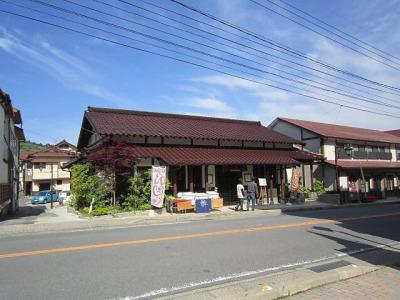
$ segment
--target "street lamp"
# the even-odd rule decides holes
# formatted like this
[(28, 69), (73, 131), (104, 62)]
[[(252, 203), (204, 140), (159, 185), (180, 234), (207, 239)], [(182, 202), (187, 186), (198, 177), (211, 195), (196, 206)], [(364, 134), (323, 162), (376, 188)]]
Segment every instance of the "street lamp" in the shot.
[(344, 150), (347, 156), (351, 156), (352, 157), (353, 152), (353, 148), (349, 146), (346, 146), (345, 145)]

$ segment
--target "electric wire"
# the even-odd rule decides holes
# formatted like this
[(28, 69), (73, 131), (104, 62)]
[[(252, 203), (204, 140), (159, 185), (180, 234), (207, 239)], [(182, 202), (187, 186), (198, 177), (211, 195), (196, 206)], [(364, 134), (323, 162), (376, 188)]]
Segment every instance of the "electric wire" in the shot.
[[(321, 19), (316, 17), (305, 11), (300, 9), (297, 7), (291, 4), (286, 1), (281, 0), (277, 0), (289, 7), (294, 9), (307, 16), (313, 19), (327, 27), (331, 28), (336, 31), (358, 42), (383, 54), (399, 61), (400, 61), (400, 58), (397, 57), (385, 51), (378, 48), (373, 45), (362, 40), (353, 35), (347, 33), (335, 26), (329, 24)], [(324, 30), (330, 31), (325, 28), (321, 26)], [(265, 0), (272, 3), (274, 3), (273, 2), (269, 0)], [(280, 7), (284, 9), (282, 6), (278, 6)], [(290, 10), (285, 9), (285, 10), (290, 11)], [(277, 5), (276, 3), (273, 4)], [(301, 16), (298, 17), (302, 18)]]
[[(284, 18), (306, 29), (340, 45), (355, 52), (375, 61), (387, 66), (400, 72), (400, 68), (398, 67), (376, 58), (359, 50), (340, 41), (316, 30), (313, 28), (300, 22), (269, 7), (261, 3), (256, 0), (247, 0), (267, 10)], [(366, 49), (371, 52), (378, 56), (395, 63), (395, 64), (399, 64), (394, 61), (372, 51), (362, 46), (356, 45), (362, 48)], [(264, 0), (276, 5), (276, 4), (268, 0)], [(307, 21), (313, 24), (317, 24), (315, 22)], [(348, 41), (351, 41), (347, 39), (342, 37), (340, 37)], [(333, 32), (334, 35), (340, 36)]]
[[(332, 89), (325, 88), (299, 80), (267, 71), (245, 64), (215, 55), (177, 43), (150, 35), (145, 33), (122, 26), (95, 18), (90, 16), (73, 11), (57, 6), (38, 0), (29, 0), (31, 1), (64, 12), (71, 14), (113, 27), (149, 38), (154, 40), (181, 48), (190, 51), (194, 52), (233, 64), (252, 70), (290, 81), (306, 86), (319, 89), (325, 91), (358, 100), (393, 108), (400, 109), (400, 106), (390, 104), (377, 100), (371, 100), (361, 97), (351, 95), (336, 91)], [(165, 33), (200, 45), (244, 60), (251, 61), (258, 64), (259, 63), (249, 59), (215, 47), (171, 33), (134, 21), (96, 9), (68, 0), (62, 0), (64, 1), (89, 10), (109, 16), (120, 19), (124, 21)], [(268, 67), (265, 63), (264, 66)]]
[[(288, 68), (307, 75), (318, 78), (337, 85), (338, 84), (343, 87), (349, 88), (356, 91), (387, 100), (392, 102), (396, 102), (395, 100), (353, 87), (344, 83), (339, 83), (329, 79), (324, 78), (303, 70), (290, 66), (251, 52), (219, 41), (197, 33), (190, 30), (186, 30), (160, 21), (122, 8), (116, 6), (100, 0), (91, 0), (93, 1), (123, 12), (144, 18), (151, 21), (174, 29), (180, 31), (188, 33), (223, 46), (228, 47), (247, 54)], [(292, 73), (270, 65), (267, 65), (251, 60), (253, 62), (289, 75), (313, 82), (329, 88), (333, 88), (357, 97), (365, 97), (365, 99), (374, 101), (374, 99), (346, 90), (333, 86)], [(241, 46), (269, 56), (270, 54), (266, 52), (230, 39), (207, 31), (179, 21), (166, 17), (168, 19), (178, 23), (211, 35), (229, 42), (233, 44)], [(123, 0), (116, 0), (125, 4), (127, 2)], [(141, 9), (141, 6), (131, 5), (133, 6)], [(147, 12), (154, 13), (152, 11), (145, 9)], [(155, 13), (160, 16), (164, 16), (163, 15)]]
[(237, 30), (241, 32), (249, 35), (255, 38), (274, 45), (288, 52), (311, 61), (334, 71), (348, 75), (373, 84), (397, 91), (400, 91), (400, 88), (389, 85), (371, 80), (359, 75), (336, 67), (328, 63), (314, 58), (297, 50), (268, 39), (256, 33), (233, 24), (220, 18), (216, 17), (209, 13), (203, 11), (192, 6), (190, 6), (178, 0), (168, 0), (170, 1), (199, 14), (209, 18), (215, 21)]
[[(192, 17), (161, 6), (155, 4), (144, 0), (136, 0), (161, 10), (181, 17), (198, 23), (207, 27), (213, 28), (223, 32), (256, 44), (264, 47), (268, 49), (283, 53), (282, 50), (277, 49), (244, 36), (214, 25), (208, 22), (204, 22), (201, 20)], [(312, 67), (311, 66), (302, 64), (270, 53), (266, 54), (270, 56), (283, 61), (288, 62), (295, 65), (306, 68), (311, 70), (339, 80), (347, 82), (373, 90), (381, 92), (388, 94), (399, 96), (399, 93), (392, 92), (363, 84), (359, 82), (350, 80), (349, 78), (343, 78), (337, 75), (332, 74)], [(123, 0), (116, 0), (118, 1), (137, 8), (157, 15), (172, 21), (174, 21), (187, 26), (194, 27), (185, 23), (172, 18), (147, 9), (137, 5), (128, 2)], [(298, 58), (298, 56), (292, 55), (287, 53), (285, 54), (290, 56)], [(202, 30), (200, 29), (195, 27), (198, 30)]]
[(199, 67), (205, 69), (221, 73), (236, 78), (281, 90), (301, 96), (323, 102), (328, 103), (335, 105), (340, 105), (349, 109), (359, 111), (396, 118), (400, 118), (400, 116), (387, 113), (380, 113), (375, 111), (353, 106), (341, 104), (316, 97), (314, 96), (301, 93), (284, 88), (269, 84), (259, 81), (251, 79), (238, 75), (223, 71), (179, 58), (174, 57), (153, 51), (137, 47), (106, 38), (89, 33), (79, 30), (54, 23), (13, 12), (8, 11), (0, 8), (0, 12), (19, 17), (24, 19), (33, 21), (48, 25), (54, 27), (72, 32), (89, 37), (94, 38), (111, 43), (142, 52), (166, 58)]

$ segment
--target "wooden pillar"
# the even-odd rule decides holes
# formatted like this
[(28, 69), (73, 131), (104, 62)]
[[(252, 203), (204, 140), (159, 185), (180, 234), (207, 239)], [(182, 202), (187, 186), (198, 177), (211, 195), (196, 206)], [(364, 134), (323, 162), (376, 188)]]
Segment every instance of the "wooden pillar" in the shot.
[(207, 193), (208, 189), (208, 165), (205, 165), (205, 173), (204, 171), (205, 177), (205, 190)]
[(188, 166), (188, 170), (189, 184), (189, 190), (190, 192), (194, 192), (193, 174), (193, 166)]
[(177, 168), (175, 167), (171, 167), (172, 177), (173, 194), (176, 198), (178, 192), (177, 181)]
[(270, 173), (269, 176), (269, 189), (270, 203), (274, 203), (273, 200), (273, 189), (274, 179), (273, 175), (274, 177), (273, 173)]
[(311, 190), (314, 191), (314, 182), (313, 171), (314, 173), (313, 163), (311, 163), (310, 166), (310, 174)]
[(281, 203), (285, 201), (285, 197), (284, 182), (283, 166), (281, 164), (280, 169), (280, 195), (281, 201), (280, 201)]

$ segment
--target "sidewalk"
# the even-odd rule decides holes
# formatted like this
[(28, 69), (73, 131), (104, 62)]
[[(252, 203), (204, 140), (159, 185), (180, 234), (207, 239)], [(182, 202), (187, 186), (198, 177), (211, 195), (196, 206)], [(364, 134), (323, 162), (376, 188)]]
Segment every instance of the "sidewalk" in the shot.
[(275, 215), (280, 214), (280, 210), (265, 211), (261, 210), (251, 211), (235, 211), (233, 206), (226, 206), (208, 213), (198, 213), (176, 214), (165, 213), (160, 215), (156, 213), (150, 216), (149, 211), (140, 211), (136, 213), (124, 213), (95, 217), (90, 217), (78, 216), (77, 214), (67, 211), (67, 207), (56, 207), (53, 209), (47, 208), (38, 216), (27, 216), (8, 219), (0, 222), (0, 238), (10, 236), (30, 234), (35, 233), (58, 232), (64, 231), (91, 230), (104, 228), (121, 227), (137, 226), (149, 224), (161, 224), (200, 220), (208, 220), (212, 218), (243, 218), (251, 216), (268, 215)]
[(296, 295), (284, 298), (290, 300), (325, 300), (348, 299), (366, 299), (364, 300), (374, 299), (397, 300), (400, 296), (400, 271), (396, 269), (388, 267), (384, 267), (376, 271), (364, 275), (330, 284), (316, 288), (310, 290)]

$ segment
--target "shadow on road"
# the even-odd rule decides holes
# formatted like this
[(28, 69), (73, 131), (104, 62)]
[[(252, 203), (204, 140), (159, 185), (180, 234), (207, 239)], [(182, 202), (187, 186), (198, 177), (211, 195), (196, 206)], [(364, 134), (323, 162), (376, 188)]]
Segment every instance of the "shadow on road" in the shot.
[(0, 218), (0, 225), (7, 223), (20, 224), (33, 224), (36, 219), (41, 215), (45, 213), (46, 213), (46, 205), (21, 205), (17, 213), (10, 215), (8, 215), (2, 218)]
[[(371, 264), (378, 265), (384, 265), (400, 269), (400, 248), (398, 244), (400, 240), (400, 230), (397, 229), (400, 222), (400, 214), (393, 215), (393, 213), (400, 212), (400, 205), (391, 205), (379, 208), (357, 209), (346, 209), (327, 211), (287, 212), (286, 215), (318, 219), (338, 220), (332, 227), (332, 224), (313, 226), (308, 232), (335, 242), (340, 246), (336, 250)], [(375, 249), (379, 249), (379, 255), (376, 255)], [(354, 218), (349, 220), (342, 220), (349, 217)], [(382, 216), (376, 217), (378, 215)]]

